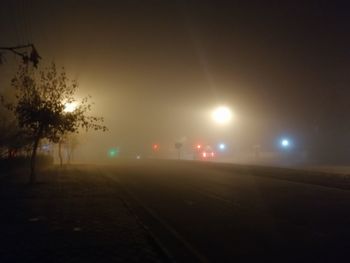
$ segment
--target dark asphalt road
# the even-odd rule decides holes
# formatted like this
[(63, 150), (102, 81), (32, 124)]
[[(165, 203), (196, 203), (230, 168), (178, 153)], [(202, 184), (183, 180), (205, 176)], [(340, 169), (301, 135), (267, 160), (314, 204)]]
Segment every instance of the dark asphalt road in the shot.
[[(317, 174), (305, 175), (313, 178), (316, 183), (311, 180), (290, 179), (291, 175), (285, 176), (284, 170), (271, 171), (267, 169), (243, 172), (226, 165), (210, 165), (202, 163), (167, 161), (150, 161), (135, 163), (121, 163), (107, 168), (101, 167), (99, 172), (125, 188), (125, 197), (141, 220), (150, 230), (163, 248), (178, 261), (241, 262), (350, 262), (350, 191), (333, 187), (324, 187), (325, 183), (320, 183)], [(193, 256), (181, 255), (184, 249)]]

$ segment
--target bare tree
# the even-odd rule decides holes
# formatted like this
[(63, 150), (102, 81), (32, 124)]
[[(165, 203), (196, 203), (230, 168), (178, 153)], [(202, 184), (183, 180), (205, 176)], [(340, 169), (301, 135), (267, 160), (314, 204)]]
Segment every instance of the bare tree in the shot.
[(13, 112), (18, 122), (19, 126), (24, 128), (29, 132), (32, 139), (32, 148), (30, 166), (30, 183), (36, 182), (36, 175), (35, 168), (37, 151), (40, 140), (45, 138), (52, 142), (56, 143), (67, 133), (79, 132), (79, 128), (87, 129), (101, 130), (105, 131), (107, 128), (101, 124), (104, 119), (100, 117), (88, 116), (87, 114), (91, 109), (91, 104), (88, 102), (90, 97), (86, 97), (81, 100), (74, 111), (69, 112), (65, 111), (65, 105), (76, 100), (74, 96), (77, 90), (78, 86), (77, 82), (69, 80), (64, 69), (59, 72), (53, 62), (50, 66), (39, 72), (35, 71), (27, 66), (21, 66), (12, 81), (12, 86), (15, 91), (15, 100), (11, 103), (7, 103), (6, 107)]

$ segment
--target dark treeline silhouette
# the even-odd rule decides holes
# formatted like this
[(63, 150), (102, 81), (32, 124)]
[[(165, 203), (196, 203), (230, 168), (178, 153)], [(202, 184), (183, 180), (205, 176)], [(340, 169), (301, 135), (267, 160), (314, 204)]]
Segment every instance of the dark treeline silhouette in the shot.
[[(30, 156), (30, 183), (36, 182), (36, 159), (40, 142), (44, 139), (51, 143), (59, 143), (66, 134), (71, 133), (78, 133), (81, 127), (86, 131), (90, 129), (107, 131), (107, 128), (102, 123), (104, 118), (87, 115), (91, 108), (90, 97), (85, 97), (77, 103), (75, 95), (78, 87), (77, 81), (69, 79), (64, 69), (58, 70), (54, 63), (43, 69), (37, 69), (39, 56), (33, 45), (29, 58), (25, 53), (18, 53), (15, 48), (9, 50), (23, 57), (23, 62), (11, 82), (11, 87), (13, 95), (11, 98), (1, 96), (1, 102), (10, 117), (6, 125), (13, 126), (12, 130), (0, 143), (0, 148), (5, 149), (8, 158), (13, 158), (15, 155), (20, 156)], [(67, 110), (67, 105), (74, 103), (78, 104), (72, 109)], [(9, 130), (5, 127), (1, 127), (4, 134)], [(33, 68), (29, 65), (28, 61), (33, 62)]]

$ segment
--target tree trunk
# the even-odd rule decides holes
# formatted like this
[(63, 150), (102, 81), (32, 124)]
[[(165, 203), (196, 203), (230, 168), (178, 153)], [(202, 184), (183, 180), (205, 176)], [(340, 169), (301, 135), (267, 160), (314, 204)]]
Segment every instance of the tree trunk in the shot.
[(37, 150), (42, 133), (42, 126), (41, 128), (40, 126), (39, 131), (35, 139), (32, 151), (30, 162), (30, 184), (34, 184), (36, 181), (36, 172), (35, 168), (36, 164), (36, 158)]
[(62, 152), (62, 148), (61, 150), (62, 146), (61, 148), (62, 144), (62, 142), (60, 139), (58, 146), (58, 152), (60, 163), (60, 167), (64, 166), (63, 165)]
[(73, 155), (72, 151), (69, 150), (67, 153), (67, 164), (70, 165), (71, 164), (72, 156)]
[(8, 159), (11, 159), (13, 157), (12, 154), (12, 149), (10, 148), (8, 148)]
[(70, 165), (71, 159), (71, 154), (72, 154), (69, 143), (66, 144), (66, 149), (67, 161), (67, 165)]

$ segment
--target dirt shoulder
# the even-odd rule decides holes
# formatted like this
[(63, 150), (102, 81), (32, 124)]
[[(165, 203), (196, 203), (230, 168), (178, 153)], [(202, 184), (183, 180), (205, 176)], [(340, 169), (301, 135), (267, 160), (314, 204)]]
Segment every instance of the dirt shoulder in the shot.
[(14, 176), (9, 180), (0, 180), (0, 207), (1, 211), (0, 224), (0, 262), (137, 262), (159, 262), (163, 260), (147, 234), (124, 204), (117, 184), (112, 182), (98, 173), (98, 169), (81, 167), (63, 169), (55, 168), (40, 172), (39, 183), (34, 186), (27, 185), (27, 178), (21, 175)]

